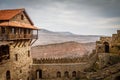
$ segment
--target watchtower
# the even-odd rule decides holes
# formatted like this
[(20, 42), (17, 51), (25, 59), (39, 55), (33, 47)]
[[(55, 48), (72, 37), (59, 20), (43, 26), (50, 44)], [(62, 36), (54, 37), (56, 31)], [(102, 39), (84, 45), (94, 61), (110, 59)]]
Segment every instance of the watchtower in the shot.
[(31, 45), (37, 40), (38, 36), (38, 28), (36, 28), (28, 15), (25, 10), (26, 9), (10, 9), (6, 10), (0, 10), (0, 80), (17, 80), (21, 79), (24, 80), (29, 80), (30, 70), (30, 69), (32, 62), (30, 48), (31, 50)]

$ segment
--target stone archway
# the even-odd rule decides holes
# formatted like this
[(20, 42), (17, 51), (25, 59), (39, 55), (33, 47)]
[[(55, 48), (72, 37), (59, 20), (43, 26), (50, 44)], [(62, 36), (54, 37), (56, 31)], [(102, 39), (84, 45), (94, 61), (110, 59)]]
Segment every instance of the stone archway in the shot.
[(76, 77), (76, 71), (73, 71), (72, 73), (72, 77)]
[(41, 79), (42, 77), (42, 70), (40, 69), (38, 70), (36, 70), (36, 77), (37, 79)]
[(59, 70), (56, 75), (57, 75), (57, 78), (60, 78), (61, 76), (61, 72)]
[(64, 77), (69, 78), (69, 73), (70, 72), (66, 71), (65, 70)]
[(10, 80), (11, 78), (10, 72), (9, 69), (6, 73), (6, 80)]
[(109, 43), (108, 42), (104, 42), (104, 51), (105, 53), (109, 53)]

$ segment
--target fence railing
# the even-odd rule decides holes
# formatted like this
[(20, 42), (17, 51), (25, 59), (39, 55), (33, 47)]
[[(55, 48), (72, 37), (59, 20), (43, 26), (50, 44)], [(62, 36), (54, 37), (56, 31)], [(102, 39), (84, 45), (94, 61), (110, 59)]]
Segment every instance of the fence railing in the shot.
[(9, 40), (22, 39), (37, 39), (38, 37), (37, 33), (36, 35), (34, 34), (35, 35), (31, 34), (0, 34), (0, 40)]

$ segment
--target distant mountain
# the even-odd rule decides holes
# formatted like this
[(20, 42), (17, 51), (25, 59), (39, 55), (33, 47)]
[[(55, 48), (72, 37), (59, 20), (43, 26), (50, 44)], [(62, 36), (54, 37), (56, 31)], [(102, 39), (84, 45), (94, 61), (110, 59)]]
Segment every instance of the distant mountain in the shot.
[(45, 29), (40, 29), (39, 32), (42, 33), (54, 33), (50, 31)]
[(55, 32), (61, 35), (75, 35), (73, 33), (69, 32)]
[(39, 34), (51, 34), (64, 35), (75, 35), (73, 33), (69, 32), (55, 32), (44, 29), (40, 29), (39, 32)]
[(99, 39), (100, 36), (98, 35), (78, 35), (68, 32), (55, 32), (44, 29), (40, 29), (39, 32), (38, 36), (39, 38), (34, 44), (33, 46), (38, 45), (43, 45), (57, 43), (65, 42), (69, 41), (73, 41), (77, 42), (82, 43), (94, 42)]
[(45, 45), (40, 45), (32, 47), (31, 51), (33, 59), (34, 58), (39, 58), (37, 59), (42, 58), (69, 58), (78, 57), (82, 57), (84, 55), (88, 55), (93, 51), (91, 50), (95, 49), (95, 43), (79, 43), (72, 41), (68, 41), (70, 42), (57, 43)]
[(96, 35), (78, 35), (68, 32), (57, 32), (49, 31), (45, 29), (41, 29), (40, 31), (39, 29), (39, 35), (38, 33), (39, 38), (35, 43), (32, 48), (32, 57), (35, 58), (57, 58), (70, 57), (68, 58), (73, 57), (77, 57), (82, 56), (86, 54), (90, 54), (91, 53), (94, 48), (95, 50), (95, 41), (99, 39), (100, 36)]

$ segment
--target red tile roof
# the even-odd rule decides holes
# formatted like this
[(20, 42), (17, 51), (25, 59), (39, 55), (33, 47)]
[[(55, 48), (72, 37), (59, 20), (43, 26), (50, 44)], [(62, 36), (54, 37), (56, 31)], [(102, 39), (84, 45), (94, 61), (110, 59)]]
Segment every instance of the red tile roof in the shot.
[(9, 9), (7, 10), (0, 10), (0, 20), (9, 20), (21, 12), (25, 10), (23, 9)]
[(24, 8), (20, 9), (10, 9), (4, 10), (0, 10), (0, 19), (1, 21), (5, 20), (10, 20), (11, 19), (18, 14), (24, 11), (31, 24), (21, 23), (16, 21), (8, 22), (10, 21), (6, 22), (1, 22), (0, 25), (1, 26), (7, 26), (16, 27), (27, 28), (34, 29), (38, 29), (38, 28), (34, 26), (32, 21), (31, 21)]
[(38, 29), (38, 28), (32, 25), (24, 23), (21, 23), (16, 21), (12, 21), (10, 22), (2, 22), (1, 21), (0, 26), (5, 27), (9, 26), (8, 27), (10, 26), (11, 27), (16, 27), (25, 28), (34, 29)]

